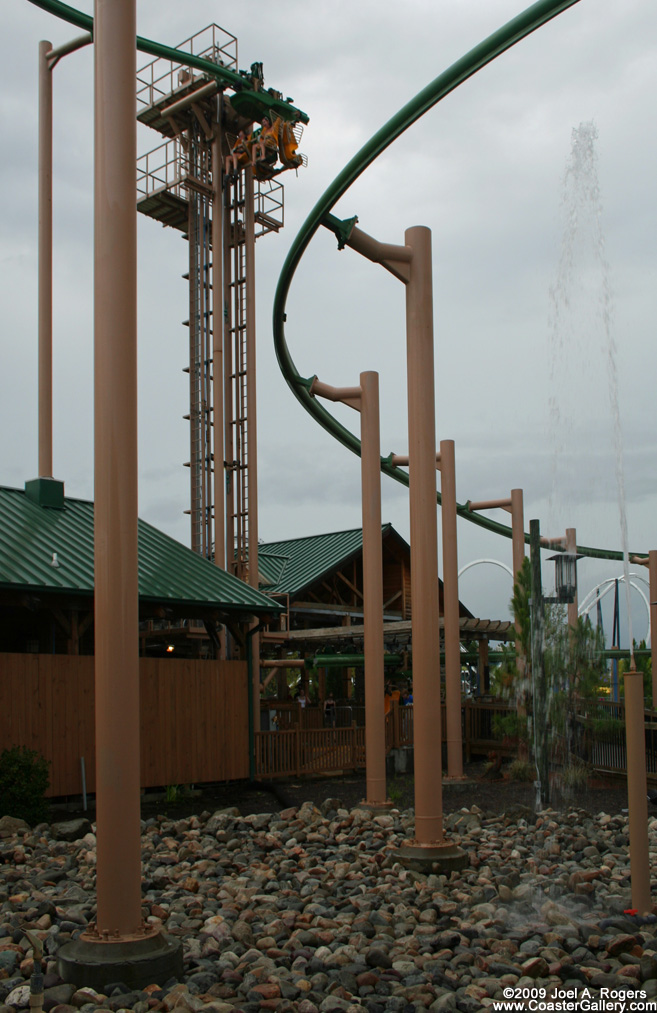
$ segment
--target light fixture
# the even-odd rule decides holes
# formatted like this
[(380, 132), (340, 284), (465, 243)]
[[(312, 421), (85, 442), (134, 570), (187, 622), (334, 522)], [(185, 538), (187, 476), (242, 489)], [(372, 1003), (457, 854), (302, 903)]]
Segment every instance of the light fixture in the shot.
[(168, 644), (166, 648), (167, 653), (173, 653), (175, 649), (174, 645), (170, 644)]
[(554, 600), (558, 603), (569, 604), (575, 601), (577, 594), (577, 582), (576, 563), (582, 556), (575, 553), (562, 552), (548, 558), (555, 562), (555, 584), (556, 596)]

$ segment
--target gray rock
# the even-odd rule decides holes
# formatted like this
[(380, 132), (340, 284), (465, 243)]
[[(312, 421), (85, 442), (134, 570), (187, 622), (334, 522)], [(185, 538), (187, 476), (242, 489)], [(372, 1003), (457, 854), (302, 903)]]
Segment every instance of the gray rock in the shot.
[(19, 957), (18, 952), (11, 950), (4, 951), (0, 951), (0, 970), (6, 971), (9, 977), (12, 975), (18, 963)]
[(54, 838), (58, 840), (72, 842), (80, 839), (92, 831), (92, 826), (89, 820), (85, 818), (79, 818), (72, 820), (64, 821), (53, 823), (51, 827), (51, 832)]
[(386, 952), (380, 949), (372, 948), (365, 953), (365, 960), (368, 966), (380, 968), (392, 968), (392, 961)]
[(49, 1010), (58, 1005), (63, 1004), (70, 1004), (73, 996), (77, 990), (75, 986), (67, 983), (63, 983), (58, 985), (50, 987), (44, 991), (44, 1009)]
[(30, 988), (29, 984), (22, 984), (10, 990), (12, 991), (5, 998), (6, 1005), (19, 1009), (27, 1008), (29, 1006), (30, 992)]
[(8, 837), (20, 833), (29, 831), (29, 824), (25, 821), (19, 818), (6, 815), (0, 818), (0, 837)]

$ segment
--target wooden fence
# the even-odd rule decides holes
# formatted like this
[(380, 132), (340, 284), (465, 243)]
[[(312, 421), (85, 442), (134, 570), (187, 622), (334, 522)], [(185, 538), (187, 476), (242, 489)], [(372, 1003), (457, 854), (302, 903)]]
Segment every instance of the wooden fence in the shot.
[[(241, 779), (249, 777), (247, 663), (172, 659), (140, 659), (141, 785), (147, 787)], [(82, 791), (81, 758), (85, 761), (87, 791), (95, 791), (94, 660), (92, 656), (0, 654), (0, 749), (21, 745), (41, 752), (51, 764), (49, 796), (79, 795)]]
[(257, 778), (294, 777), (310, 774), (314, 775), (341, 770), (354, 770), (365, 766), (365, 728), (353, 726), (349, 728), (299, 729), (271, 732), (258, 732), (255, 736), (255, 766)]
[[(245, 663), (171, 659), (140, 659), (141, 783), (145, 788), (249, 778), (247, 669)], [(87, 791), (95, 791), (94, 657), (0, 653), (0, 750), (19, 745), (40, 751), (50, 763), (50, 796), (79, 795), (82, 791), (81, 758), (85, 761)], [(278, 729), (255, 734), (255, 771), (258, 778), (314, 775), (326, 772), (365, 768), (364, 708), (346, 707), (336, 728), (324, 728), (321, 708), (274, 705), (284, 718)], [(599, 703), (587, 708), (578, 708), (568, 741), (568, 750), (600, 770), (624, 772), (626, 768), (624, 704)], [(492, 751), (510, 754), (515, 748), (495, 734), (495, 718), (514, 713), (508, 705), (497, 701), (465, 701), (462, 710), (462, 731), (465, 761)], [(413, 745), (413, 705), (402, 707), (394, 706), (386, 718), (386, 751)], [(657, 780), (657, 712), (646, 712), (646, 763), (650, 781)], [(442, 709), (442, 742), (446, 742), (444, 705)]]
[[(582, 703), (578, 706), (575, 722), (571, 725), (568, 747), (570, 751), (598, 770), (618, 774), (625, 774), (627, 769), (625, 709), (624, 701), (601, 700)], [(646, 770), (650, 783), (657, 781), (657, 711), (647, 709), (644, 713)]]
[[(323, 716), (319, 707), (298, 708), (296, 704), (285, 706), (278, 705), (280, 714), (284, 715), (277, 731), (264, 731), (256, 734), (256, 775), (259, 779), (312, 774), (365, 767), (365, 730), (363, 725), (341, 728), (321, 728)], [(504, 717), (514, 712), (504, 703), (466, 701), (462, 709), (462, 732), (465, 757), (468, 763), (473, 755), (485, 756), (493, 750), (507, 754), (514, 752), (514, 747), (501, 741), (493, 732), (494, 716)], [(413, 746), (414, 738), (414, 705), (402, 706), (394, 705), (386, 716), (385, 734), (386, 754), (393, 749)], [(442, 743), (446, 744), (446, 712), (444, 704), (441, 709)]]

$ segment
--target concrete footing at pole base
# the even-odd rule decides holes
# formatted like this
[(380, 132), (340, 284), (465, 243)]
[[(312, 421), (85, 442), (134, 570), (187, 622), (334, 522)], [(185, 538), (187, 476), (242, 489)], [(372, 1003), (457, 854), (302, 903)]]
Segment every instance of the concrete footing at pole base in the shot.
[(391, 811), (393, 807), (393, 803), (390, 799), (384, 802), (369, 802), (365, 800), (359, 802), (355, 808), (369, 812), (375, 815), (385, 814)]
[(139, 989), (151, 984), (162, 985), (171, 978), (181, 978), (183, 971), (183, 953), (181, 941), (161, 933), (145, 939), (122, 941), (89, 941), (81, 938), (60, 948), (57, 955), (57, 966), (59, 975), (64, 981), (103, 992), (108, 983), (119, 981), (134, 989)]
[(419, 844), (415, 841), (406, 841), (392, 853), (394, 858), (407, 869), (426, 874), (443, 874), (448, 875), (454, 871), (460, 871), (469, 865), (467, 853), (454, 844), (439, 844), (429, 845)]

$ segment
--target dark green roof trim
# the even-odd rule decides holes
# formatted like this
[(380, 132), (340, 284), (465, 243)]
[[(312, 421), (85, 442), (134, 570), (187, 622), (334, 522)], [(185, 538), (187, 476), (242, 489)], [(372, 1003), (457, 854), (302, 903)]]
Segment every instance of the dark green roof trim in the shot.
[[(93, 503), (71, 498), (65, 499), (63, 510), (38, 505), (21, 490), (0, 487), (0, 588), (7, 589), (81, 595), (94, 595), (94, 554)], [(244, 583), (146, 522), (138, 520), (139, 575), (139, 600), (173, 606), (215, 608), (227, 613), (258, 615), (280, 611), (280, 607), (259, 591)]]

